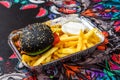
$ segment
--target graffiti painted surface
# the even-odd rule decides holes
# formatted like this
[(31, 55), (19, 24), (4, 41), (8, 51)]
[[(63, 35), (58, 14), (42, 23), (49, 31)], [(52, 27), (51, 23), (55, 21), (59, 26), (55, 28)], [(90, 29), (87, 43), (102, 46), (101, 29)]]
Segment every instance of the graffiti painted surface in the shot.
[[(66, 2), (67, 0), (62, 1), (60, 0), (49, 0), (45, 1), (41, 0), (2, 0), (0, 3), (1, 6), (6, 8), (7, 9), (11, 9), (15, 7), (13, 6), (20, 5), (16, 8), (20, 13), (18, 14), (23, 15), (27, 15), (23, 17), (26, 18), (30, 17), (30, 19), (35, 20), (35, 22), (38, 20), (44, 22), (43, 18), (47, 18), (45, 20), (54, 19), (60, 16), (72, 14), (78, 14), (90, 18), (93, 22), (97, 23), (98, 27), (103, 33), (105, 37), (105, 41), (99, 46), (97, 48), (91, 56), (83, 57), (82, 60), (78, 61), (72, 61), (62, 62), (57, 66), (53, 66), (49, 67), (45, 70), (46, 74), (40, 73), (37, 77), (32, 74), (32, 72), (21, 64), (18, 60), (14, 54), (12, 54), (8, 59), (4, 59), (1, 55), (0, 60), (0, 80), (22, 80), (20, 79), (27, 80), (36, 80), (36, 78), (40, 79), (41, 80), (119, 80), (120, 78), (120, 19), (120, 0), (68, 0), (71, 2), (67, 3)], [(33, 12), (28, 15), (24, 14), (25, 13), (29, 12), (29, 10)], [(20, 15), (19, 18), (21, 18)], [(29, 20), (28, 23), (29, 25)]]

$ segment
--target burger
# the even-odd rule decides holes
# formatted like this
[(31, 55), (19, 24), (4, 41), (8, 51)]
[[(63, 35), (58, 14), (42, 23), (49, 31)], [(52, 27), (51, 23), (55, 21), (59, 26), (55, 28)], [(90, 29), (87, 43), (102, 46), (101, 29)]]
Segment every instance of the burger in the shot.
[(50, 27), (44, 24), (40, 23), (35, 23), (30, 25), (29, 25), (23, 29), (20, 35), (19, 41), (20, 43), (20, 47), (22, 51), (26, 52), (26, 54), (33, 56), (38, 55), (43, 53), (51, 48), (54, 41), (54, 36), (51, 29), (50, 28)]

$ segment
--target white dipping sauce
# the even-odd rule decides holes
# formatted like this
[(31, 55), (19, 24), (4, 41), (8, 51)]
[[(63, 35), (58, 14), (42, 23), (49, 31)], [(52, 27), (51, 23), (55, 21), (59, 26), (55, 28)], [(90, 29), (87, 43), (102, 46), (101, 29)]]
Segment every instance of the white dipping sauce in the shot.
[(62, 27), (62, 31), (65, 33), (78, 35), (80, 32), (80, 30), (84, 31), (86, 28), (87, 27), (83, 24), (79, 22), (67, 22), (69, 23), (65, 23)]

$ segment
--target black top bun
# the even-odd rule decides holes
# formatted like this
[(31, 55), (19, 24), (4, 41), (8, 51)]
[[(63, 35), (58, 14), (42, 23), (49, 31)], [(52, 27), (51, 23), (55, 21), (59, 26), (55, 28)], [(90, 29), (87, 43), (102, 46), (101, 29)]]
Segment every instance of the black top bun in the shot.
[(30, 52), (36, 52), (44, 49), (51, 45), (52, 45), (53, 41), (54, 41), (54, 37), (52, 32), (49, 26), (45, 25), (41, 23), (36, 23), (29, 25), (23, 29), (21, 34), (20, 35), (21, 49), (24, 51), (30, 53), (28, 52), (32, 53)]

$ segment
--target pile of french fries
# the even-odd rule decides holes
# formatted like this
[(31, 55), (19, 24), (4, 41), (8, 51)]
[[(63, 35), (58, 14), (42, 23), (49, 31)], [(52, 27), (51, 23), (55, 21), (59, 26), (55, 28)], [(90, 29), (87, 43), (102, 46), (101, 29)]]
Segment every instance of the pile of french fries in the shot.
[(71, 54), (74, 54), (76, 52), (82, 51), (87, 49), (95, 45), (100, 42), (100, 38), (96, 35), (96, 31), (97, 32), (99, 31), (95, 28), (94, 28), (91, 30), (80, 31), (79, 35), (75, 35), (63, 33), (61, 29), (61, 25), (57, 24), (59, 25), (51, 25), (53, 26), (48, 25), (50, 26), (52, 31), (58, 34), (60, 39), (59, 43), (58, 43), (51, 48), (51, 49), (44, 53), (40, 55), (34, 56), (36, 57), (30, 56), (29, 56), (25, 54), (22, 55), (22, 61), (26, 63), (30, 66), (35, 66), (45, 64), (50, 62), (61, 58), (67, 56)]

